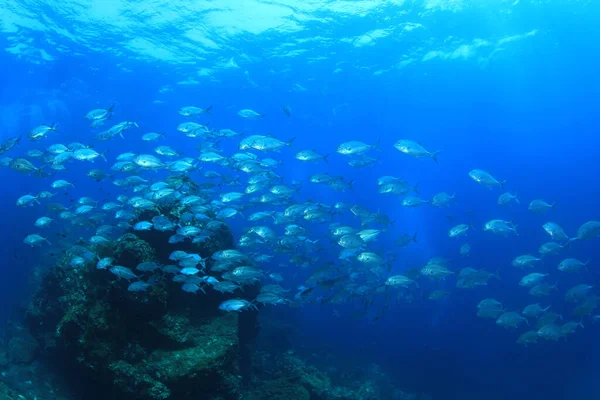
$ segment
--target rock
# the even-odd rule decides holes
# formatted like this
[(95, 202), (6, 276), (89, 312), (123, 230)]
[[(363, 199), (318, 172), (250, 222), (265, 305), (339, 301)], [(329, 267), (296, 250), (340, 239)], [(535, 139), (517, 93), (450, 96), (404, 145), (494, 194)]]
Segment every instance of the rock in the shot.
[[(29, 330), (44, 350), (44, 355), (54, 369), (63, 373), (85, 391), (81, 396), (94, 392), (98, 398), (109, 398), (115, 400), (143, 400), (184, 399), (237, 400), (241, 391), (238, 364), (238, 314), (223, 313), (217, 306), (225, 299), (221, 293), (210, 291), (205, 295), (187, 293), (181, 290), (181, 285), (168, 279), (160, 280), (145, 292), (131, 292), (127, 290), (128, 282), (92, 265), (76, 269), (68, 267), (69, 257), (65, 255), (43, 280), (28, 309), (25, 321)], [(133, 269), (140, 262), (151, 260), (161, 262), (160, 258), (168, 255), (165, 249), (156, 247), (155, 237), (141, 238), (129, 232), (117, 240), (112, 250), (105, 250), (115, 259), (115, 263)], [(227, 227), (209, 243), (217, 249), (230, 248), (221, 240), (229, 240), (231, 235)], [(197, 246), (190, 241), (187, 246)]]
[(275, 400), (310, 400), (312, 395), (301, 385), (285, 378), (281, 378), (264, 382), (260, 388), (254, 390), (247, 394), (247, 400), (260, 400), (264, 399)]
[(142, 262), (151, 261), (155, 260), (156, 256), (155, 251), (149, 243), (133, 234), (128, 233), (121, 236), (116, 242), (114, 246), (113, 257), (115, 261), (116, 265), (135, 266)]
[(114, 385), (122, 392), (135, 398), (141, 393), (147, 394), (144, 398), (148, 398), (154, 400), (159, 400), (168, 399), (171, 395), (170, 390), (162, 383), (152, 378), (147, 372), (144, 367), (140, 367), (132, 365), (124, 361), (117, 361), (109, 365), (109, 369), (114, 375)]
[(185, 343), (188, 341), (190, 333), (188, 329), (190, 322), (188, 317), (184, 315), (166, 314), (158, 321), (151, 322), (151, 324), (160, 334), (164, 335), (166, 339), (171, 340), (176, 343)]
[(4, 368), (5, 367), (10, 363), (10, 359), (8, 354), (6, 350), (2, 349), (0, 349), (0, 368)]
[(17, 364), (23, 364), (27, 365), (32, 363), (38, 355), (39, 346), (35, 338), (27, 332), (22, 332), (17, 336), (13, 337), (8, 343), (8, 356), (11, 362)]
[(178, 394), (192, 393), (197, 392), (205, 398), (218, 395), (225, 399), (236, 399), (238, 394), (240, 381), (237, 376), (236, 361), (238, 348), (237, 335), (237, 316), (232, 313), (212, 319), (205, 324), (199, 326), (193, 332), (189, 332), (189, 336), (193, 342), (193, 347), (176, 350), (157, 349), (149, 357), (145, 365), (150, 374), (171, 387), (176, 399)]
[(4, 384), (4, 383), (0, 382), (0, 399), (5, 400), (20, 400), (17, 393)]

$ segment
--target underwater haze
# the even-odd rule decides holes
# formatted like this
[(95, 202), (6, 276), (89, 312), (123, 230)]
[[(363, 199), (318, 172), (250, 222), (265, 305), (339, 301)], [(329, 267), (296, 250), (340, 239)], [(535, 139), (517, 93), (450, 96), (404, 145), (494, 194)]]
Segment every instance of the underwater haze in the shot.
[[(598, 55), (600, 4), (589, 0), (224, 0), (220, 1), (0, 0), (0, 158), (2, 234), (1, 323), (7, 327), (1, 343), (8, 355), (0, 382), (26, 398), (57, 399), (97, 398), (168, 399), (285, 398), (527, 400), (600, 399), (600, 250), (600, 167)], [(207, 320), (238, 332), (234, 348), (229, 394), (164, 377), (154, 363), (189, 341), (159, 342), (166, 329), (155, 327), (170, 315), (185, 316), (200, 333)], [(264, 372), (281, 364), (281, 357), (294, 357), (328, 377), (332, 387), (319, 391), (309, 384)], [(37, 344), (29, 357), (15, 356), (14, 332)], [(298, 391), (275, 395), (264, 387), (282, 378)], [(135, 348), (144, 350), (120, 360), (138, 372), (116, 372), (115, 360)], [(116, 309), (140, 318), (137, 325), (119, 325)], [(139, 373), (153, 382), (152, 391), (124, 378)], [(102, 327), (93, 327), (93, 304), (105, 308)], [(44, 365), (44, 379), (22, 371)], [(59, 383), (50, 393), (43, 379)], [(226, 337), (221, 327), (210, 340)], [(92, 314), (85, 329), (79, 317)], [(331, 388), (348, 387), (345, 396)]]

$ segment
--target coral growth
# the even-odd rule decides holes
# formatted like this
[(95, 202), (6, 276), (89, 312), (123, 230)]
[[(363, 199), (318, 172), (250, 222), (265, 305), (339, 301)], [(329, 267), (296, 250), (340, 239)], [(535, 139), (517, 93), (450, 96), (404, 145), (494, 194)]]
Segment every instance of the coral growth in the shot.
[[(31, 304), (27, 313), (26, 321), (34, 338), (41, 344), (48, 359), (63, 370), (78, 377), (87, 399), (98, 398), (153, 400), (166, 399), (236, 399), (240, 390), (240, 381), (237, 364), (238, 344), (238, 319), (236, 314), (223, 314), (216, 306), (226, 298), (220, 293), (213, 291), (204, 296), (182, 292), (180, 285), (167, 279), (161, 280), (142, 293), (127, 291), (128, 282), (120, 280), (106, 270), (98, 270), (92, 265), (82, 268), (69, 268), (67, 260), (61, 260), (58, 266), (47, 275)], [(221, 232), (217, 232), (208, 243), (200, 246), (186, 242), (165, 252), (163, 236), (147, 236), (143, 239), (131, 233), (124, 235), (115, 242), (110, 254), (118, 264), (133, 269), (138, 263), (148, 261), (166, 262), (170, 251), (178, 249), (193, 250), (207, 257), (215, 249), (223, 249), (232, 243), (222, 243), (232, 236), (224, 226)], [(19, 348), (22, 361), (29, 360), (32, 348), (28, 353), (22, 339), (14, 345)]]

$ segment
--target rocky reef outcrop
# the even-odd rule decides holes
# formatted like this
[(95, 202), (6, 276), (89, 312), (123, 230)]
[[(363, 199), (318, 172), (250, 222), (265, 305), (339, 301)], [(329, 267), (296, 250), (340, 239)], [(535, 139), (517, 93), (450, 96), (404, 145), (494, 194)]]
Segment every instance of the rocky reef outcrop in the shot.
[[(227, 400), (239, 398), (241, 385), (238, 360), (240, 342), (238, 314), (221, 312), (217, 306), (228, 297), (216, 291), (195, 294), (183, 292), (180, 284), (171, 281), (170, 277), (158, 280), (145, 292), (132, 292), (127, 290), (129, 282), (119, 279), (108, 271), (96, 269), (95, 265), (78, 268), (70, 267), (67, 255), (45, 278), (30, 304), (25, 320), (30, 332), (29, 337), (36, 343), (35, 352), (40, 351), (49, 363), (78, 383), (79, 391), (88, 400), (111, 398), (116, 400), (203, 399)], [(228, 228), (224, 226), (203, 244), (194, 244), (188, 241), (174, 245), (168, 244), (168, 234), (155, 231), (124, 234), (108, 248), (97, 249), (97, 253), (112, 256), (117, 264), (133, 269), (140, 262), (152, 261), (167, 265), (169, 254), (175, 250), (183, 250), (209, 257), (214, 251), (233, 247), (233, 240)], [(26, 363), (32, 355), (22, 350), (19, 357)]]

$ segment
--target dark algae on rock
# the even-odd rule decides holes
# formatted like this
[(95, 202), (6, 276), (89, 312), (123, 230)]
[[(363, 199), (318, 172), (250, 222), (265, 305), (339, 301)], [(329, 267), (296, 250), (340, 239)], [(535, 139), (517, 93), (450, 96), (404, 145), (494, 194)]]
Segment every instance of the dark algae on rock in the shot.
[[(127, 291), (128, 282), (94, 267), (70, 268), (66, 256), (47, 275), (33, 299), (27, 312), (26, 322), (31, 332), (30, 338), (40, 345), (44, 358), (60, 372), (76, 378), (70, 380), (78, 383), (79, 391), (87, 400), (100, 399), (154, 400), (163, 399), (239, 399), (241, 380), (238, 364), (239, 344), (239, 327), (238, 314), (220, 312), (217, 305), (228, 297), (216, 291), (196, 295), (183, 292), (179, 285), (167, 278), (161, 279), (144, 292)], [(207, 258), (216, 250), (228, 248), (233, 245), (230, 230), (225, 226), (204, 244), (179, 243), (175, 246), (168, 245), (159, 231), (145, 235), (123, 234), (105, 254), (114, 258), (117, 264), (134, 269), (139, 262), (154, 261), (167, 264), (169, 252), (178, 249), (196, 252)], [(20, 353), (24, 363), (30, 358), (30, 354), (24, 351)]]

